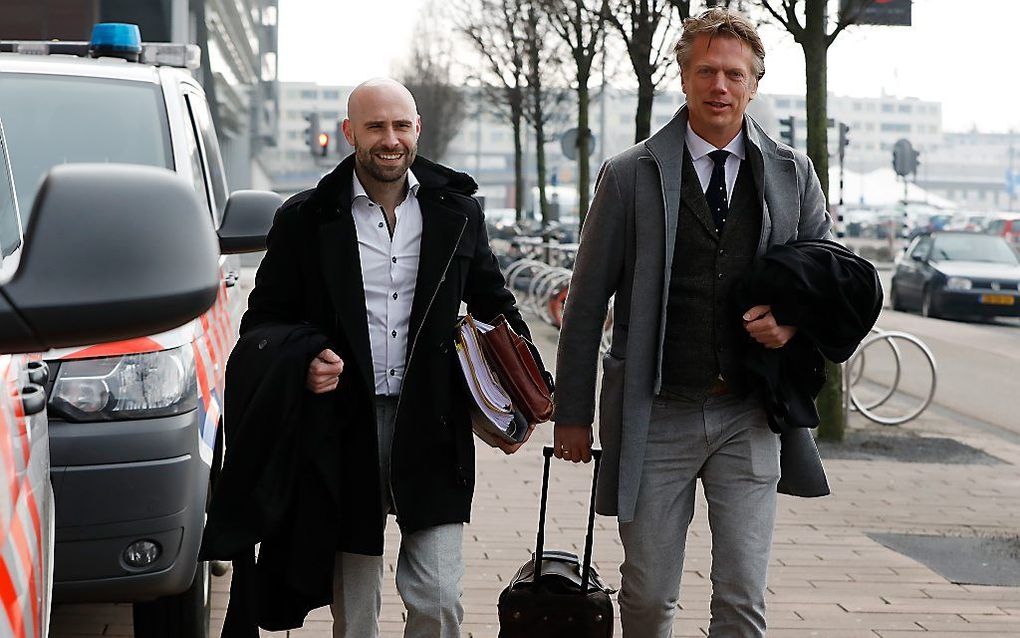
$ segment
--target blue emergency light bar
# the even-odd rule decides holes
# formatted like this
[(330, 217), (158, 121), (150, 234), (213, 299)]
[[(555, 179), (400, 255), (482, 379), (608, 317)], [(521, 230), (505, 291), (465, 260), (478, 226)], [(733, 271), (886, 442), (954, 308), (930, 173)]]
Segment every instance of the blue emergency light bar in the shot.
[(104, 58), (113, 57), (156, 66), (169, 66), (194, 70), (200, 68), (201, 50), (197, 45), (173, 43), (142, 43), (138, 25), (123, 23), (96, 23), (93, 28), (90, 42), (47, 41), (0, 41), (0, 53), (17, 53), (25, 55), (70, 55), (80, 57)]
[(142, 51), (141, 39), (139, 27), (135, 24), (117, 23), (98, 23), (94, 25), (89, 45), (90, 54), (94, 57), (123, 57), (132, 61), (138, 61)]

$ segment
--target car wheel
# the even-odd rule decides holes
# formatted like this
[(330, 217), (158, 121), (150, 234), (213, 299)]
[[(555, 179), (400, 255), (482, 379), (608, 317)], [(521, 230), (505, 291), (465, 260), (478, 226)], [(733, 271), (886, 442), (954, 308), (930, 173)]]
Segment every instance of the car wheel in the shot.
[(134, 603), (133, 608), (134, 634), (136, 638), (208, 638), (210, 631), (210, 619), (211, 575), (209, 562), (199, 562), (192, 584), (188, 590), (177, 595), (167, 596), (148, 602)]
[(923, 317), (938, 318), (940, 315), (933, 293), (930, 287), (924, 290), (922, 298), (921, 313)]
[(896, 285), (893, 282), (890, 286), (890, 293), (889, 295), (891, 308), (896, 311), (906, 311), (906, 307), (903, 303)]

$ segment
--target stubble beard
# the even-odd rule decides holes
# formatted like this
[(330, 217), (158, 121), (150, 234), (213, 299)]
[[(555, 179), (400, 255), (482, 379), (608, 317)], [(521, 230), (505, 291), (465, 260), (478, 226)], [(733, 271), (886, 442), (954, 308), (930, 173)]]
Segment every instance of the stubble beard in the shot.
[(384, 183), (391, 183), (403, 179), (416, 157), (417, 151), (417, 144), (409, 148), (401, 147), (400, 151), (404, 153), (403, 161), (398, 166), (386, 167), (380, 165), (376, 160), (373, 154), (377, 149), (356, 148), (356, 161), (374, 180)]

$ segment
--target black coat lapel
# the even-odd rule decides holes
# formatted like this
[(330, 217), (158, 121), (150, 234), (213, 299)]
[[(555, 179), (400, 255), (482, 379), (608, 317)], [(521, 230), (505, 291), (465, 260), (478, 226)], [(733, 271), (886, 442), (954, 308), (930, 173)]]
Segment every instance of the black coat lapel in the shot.
[[(444, 279), (445, 275), (467, 223), (466, 216), (447, 204), (445, 194), (420, 188), (418, 197), (422, 215), (422, 232), (418, 270), (410, 316), (410, 334), (416, 337), (423, 322), (433, 299)], [(408, 344), (407, 353), (411, 356), (413, 345), (413, 340)], [(451, 324), (450, 331), (455, 328)]]
[(319, 254), (327, 289), (337, 313), (339, 327), (347, 337), (355, 364), (370, 390), (375, 388), (374, 374), (366, 313), (366, 306), (357, 235), (352, 212), (348, 207), (339, 206), (336, 210), (337, 216), (319, 226)]

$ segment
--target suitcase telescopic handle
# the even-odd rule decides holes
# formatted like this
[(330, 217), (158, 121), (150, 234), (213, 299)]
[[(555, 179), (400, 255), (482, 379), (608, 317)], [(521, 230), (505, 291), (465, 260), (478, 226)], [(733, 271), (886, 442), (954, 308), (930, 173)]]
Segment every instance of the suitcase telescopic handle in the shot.
[[(582, 572), (581, 595), (587, 594), (589, 587), (595, 514), (595, 497), (602, 453), (602, 449), (592, 448), (591, 452), (594, 461), (585, 545), (582, 566)], [(544, 462), (542, 490), (541, 494), (540, 513), (535, 555), (534, 580), (538, 581), (541, 575), (544, 546), (550, 466), (554, 451), (552, 446), (547, 445), (543, 447)]]

